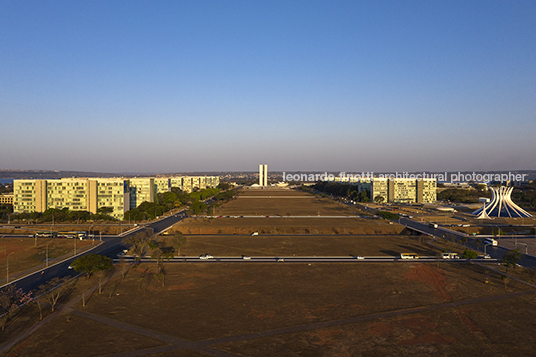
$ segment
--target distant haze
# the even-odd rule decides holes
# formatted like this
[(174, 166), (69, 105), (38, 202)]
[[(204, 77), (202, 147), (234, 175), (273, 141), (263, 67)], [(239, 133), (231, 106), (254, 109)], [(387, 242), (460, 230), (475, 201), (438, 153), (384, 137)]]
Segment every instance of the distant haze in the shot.
[(536, 1), (488, 1), (461, 2), (395, 1), (207, 1), (37, 2), (5, 1), (0, 4), (0, 83), (0, 168), (115, 172), (253, 171), (263, 162), (273, 171), (474, 171), (534, 169), (536, 146)]

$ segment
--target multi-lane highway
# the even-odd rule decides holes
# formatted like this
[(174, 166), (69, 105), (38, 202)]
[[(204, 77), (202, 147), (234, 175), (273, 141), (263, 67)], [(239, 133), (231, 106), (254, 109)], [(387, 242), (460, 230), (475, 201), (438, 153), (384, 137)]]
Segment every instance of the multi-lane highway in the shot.
[[(515, 242), (511, 242), (518, 238), (508, 236), (502, 237), (498, 240), (501, 242), (497, 246), (489, 245), (484, 245), (481, 243), (482, 237), (476, 237), (468, 235), (462, 232), (439, 226), (435, 228), (429, 225), (406, 218), (400, 218), (400, 223), (414, 230), (437, 237), (445, 237), (460, 243), (465, 239), (467, 241), (463, 244), (468, 248), (488, 254), (494, 259), (501, 260), (506, 252), (511, 249), (514, 249)], [(534, 269), (536, 268), (536, 257), (526, 254), (520, 259), (519, 264), (522, 266)], [(536, 244), (536, 238), (525, 238), (522, 244)], [(522, 252), (526, 251), (521, 243), (517, 248)], [(526, 242), (528, 240), (531, 242)]]
[(25, 291), (30, 291), (37, 288), (44, 283), (56, 277), (73, 276), (78, 274), (69, 267), (73, 260), (82, 255), (90, 253), (105, 255), (113, 259), (125, 248), (122, 243), (123, 239), (134, 234), (144, 229), (155, 235), (161, 233), (186, 217), (185, 211), (181, 211), (172, 215), (164, 217), (156, 221), (151, 222), (145, 225), (141, 225), (119, 236), (102, 236), (102, 243), (92, 249), (71, 258), (55, 264), (29, 275), (11, 282), (18, 288), (22, 288)]
[[(397, 257), (364, 257), (360, 259), (354, 256), (338, 257), (274, 257), (216, 257), (208, 259), (200, 259), (200, 257), (182, 257), (173, 259), (169, 262), (178, 263), (277, 263), (360, 263), (365, 262), (369, 263), (396, 262), (402, 263), (419, 261), (420, 262), (438, 262), (438, 257), (421, 257), (417, 260), (411, 259), (401, 259)], [(117, 254), (124, 250), (122, 240), (142, 230), (146, 230), (155, 235), (163, 232), (186, 217), (185, 210), (135, 228), (118, 236), (102, 236), (103, 243), (83, 254), (92, 253), (105, 255), (113, 259), (117, 259)], [(475, 260), (483, 262), (494, 262), (502, 258), (507, 249), (500, 246), (485, 246), (474, 244), (481, 238), (474, 238), (463, 233), (440, 226), (438, 228), (405, 217), (399, 219), (398, 222), (416, 231), (436, 237), (445, 237), (458, 242), (466, 238), (465, 246), (478, 251), (486, 251), (493, 259)], [(17, 280), (14, 282), (16, 286), (26, 291), (34, 289), (45, 282), (55, 277), (73, 276), (77, 273), (68, 268), (76, 256), (62, 262), (54, 264), (43, 270), (43, 274), (39, 271), (33, 274)], [(525, 255), (519, 263), (524, 266), (536, 268), (536, 258)], [(458, 259), (446, 260), (441, 259), (440, 262), (460, 263), (467, 261), (464, 259)], [(324, 216), (309, 216), (313, 218), (327, 218)], [(232, 218), (247, 218), (241, 215)], [(349, 218), (342, 216), (335, 216), (339, 218)], [(273, 218), (287, 218), (275, 216)], [(152, 261), (144, 259), (141, 261)]]

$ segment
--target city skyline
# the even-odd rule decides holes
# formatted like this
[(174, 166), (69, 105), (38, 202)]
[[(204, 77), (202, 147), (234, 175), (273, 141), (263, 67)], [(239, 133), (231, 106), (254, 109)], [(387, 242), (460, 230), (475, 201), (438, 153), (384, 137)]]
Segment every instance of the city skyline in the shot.
[(255, 3), (246, 1), (214, 2), (55, 2), (4, 2), (0, 4), (0, 114), (2, 129), (0, 168), (100, 172), (189, 172), (254, 171), (260, 161), (268, 163), (271, 171), (311, 171), (380, 172), (409, 171), (487, 171), (532, 170), (536, 143), (532, 137), (536, 127), (536, 35), (536, 3), (529, 1), (416, 2), (302, 1)]

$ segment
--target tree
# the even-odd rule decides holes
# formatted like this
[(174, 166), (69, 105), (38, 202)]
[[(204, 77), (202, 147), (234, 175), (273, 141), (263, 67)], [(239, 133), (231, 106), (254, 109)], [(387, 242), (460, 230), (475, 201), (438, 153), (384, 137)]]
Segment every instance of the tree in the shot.
[(119, 264), (121, 271), (121, 281), (123, 281), (127, 273), (130, 268), (130, 264), (124, 257), (120, 257), (119, 260)]
[(156, 279), (162, 283), (162, 287), (166, 286), (165, 285), (165, 269), (163, 265), (159, 268), (159, 269), (158, 273), (155, 275)]
[(510, 278), (506, 275), (502, 274), (501, 276), (501, 280), (503, 281), (505, 288), (506, 291), (507, 287), (507, 286), (510, 280)]
[(143, 254), (145, 248), (149, 242), (151, 236), (148, 231), (144, 230), (137, 233), (123, 240), (124, 245), (131, 245), (131, 251), (140, 258)]
[(46, 299), (44, 295), (44, 294), (41, 293), (40, 289), (37, 289), (34, 294), (35, 296), (32, 302), (37, 306), (39, 310), (40, 316), (39, 320), (43, 320), (43, 316), (42, 312)]
[(465, 259), (470, 259), (468, 260), (474, 259), (478, 257), (478, 253), (474, 251), (467, 249), (466, 248), (462, 255), (462, 258)]
[(382, 204), (384, 201), (385, 200), (383, 196), (379, 195), (378, 195), (374, 198), (374, 202), (378, 204)]
[(187, 240), (181, 233), (176, 233), (171, 239), (171, 244), (175, 251), (178, 251), (177, 255), (179, 256), (181, 247), (182, 247), (186, 244)]
[(163, 252), (161, 248), (157, 247), (151, 251), (151, 258), (155, 259), (156, 260), (157, 270), (157, 274), (160, 272), (161, 268), (162, 261), (163, 257)]
[(112, 270), (113, 268), (113, 264), (112, 267), (109, 269), (100, 270), (96, 272), (96, 275), (98, 279), (99, 285), (99, 294), (102, 294), (102, 283), (107, 275), (109, 270)]
[(55, 307), (60, 298), (68, 291), (69, 291), (72, 286), (67, 283), (70, 277), (61, 278), (57, 277), (44, 284), (39, 287), (39, 295), (43, 295), (48, 302), (51, 308), (51, 311), (54, 312), (55, 311)]
[(491, 275), (489, 270), (486, 270), (484, 274), (485, 282), (485, 284), (489, 284), (490, 277)]
[(190, 206), (190, 208), (191, 212), (195, 215), (197, 215), (202, 212), (206, 211), (207, 207), (205, 203), (198, 201), (194, 201)]
[(523, 255), (518, 249), (514, 249), (516, 250), (511, 250), (507, 252), (503, 255), (503, 258), (502, 265), (506, 267), (508, 273), (508, 268), (512, 267), (515, 268), (517, 264), (520, 260)]
[(113, 213), (113, 207), (101, 207), (97, 209), (97, 213), (99, 213), (108, 214)]
[(4, 331), (6, 325), (11, 319), (14, 315), (20, 305), (27, 303), (31, 301), (31, 293), (26, 294), (20, 289), (16, 289), (12, 284), (0, 289), (0, 316), (1, 314), (0, 322), (2, 326), (0, 330)]
[(163, 196), (163, 201), (164, 203), (168, 203), (175, 204), (175, 200), (176, 202), (178, 199), (177, 194), (173, 192), (164, 192), (162, 196)]
[(82, 274), (86, 274), (86, 278), (89, 279), (92, 274), (99, 271), (111, 269), (113, 266), (113, 261), (108, 257), (102, 255), (94, 254), (88, 254), (74, 260), (71, 265), (78, 273)]

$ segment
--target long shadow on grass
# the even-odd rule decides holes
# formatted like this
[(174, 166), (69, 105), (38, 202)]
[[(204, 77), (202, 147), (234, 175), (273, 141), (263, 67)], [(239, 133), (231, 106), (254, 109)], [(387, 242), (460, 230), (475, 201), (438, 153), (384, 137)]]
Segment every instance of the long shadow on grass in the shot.
[(396, 257), (400, 256), (400, 252), (398, 252), (391, 250), (380, 250), (380, 252), (385, 254), (388, 255), (395, 257)]

